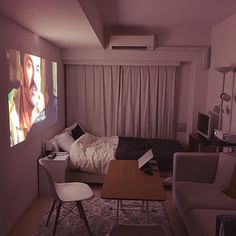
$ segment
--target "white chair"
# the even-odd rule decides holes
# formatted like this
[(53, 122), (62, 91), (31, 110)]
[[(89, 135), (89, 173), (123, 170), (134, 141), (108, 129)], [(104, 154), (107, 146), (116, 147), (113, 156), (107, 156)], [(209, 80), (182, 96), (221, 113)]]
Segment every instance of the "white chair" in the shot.
[(51, 174), (50, 169), (47, 165), (47, 162), (43, 160), (43, 158), (41, 158), (40, 160), (39, 158), (39, 163), (43, 168), (47, 175), (48, 180), (50, 188), (50, 195), (54, 200), (52, 205), (46, 222), (47, 227), (51, 217), (51, 216), (55, 208), (56, 210), (56, 215), (53, 230), (53, 236), (56, 234), (56, 231), (60, 213), (60, 210), (63, 204), (63, 203), (70, 202), (75, 202), (78, 209), (79, 215), (84, 221), (88, 231), (89, 235), (92, 235), (89, 226), (83, 207), (81, 201), (90, 199), (94, 196), (94, 192), (93, 191), (87, 184), (78, 182), (58, 183), (54, 182), (53, 178)]

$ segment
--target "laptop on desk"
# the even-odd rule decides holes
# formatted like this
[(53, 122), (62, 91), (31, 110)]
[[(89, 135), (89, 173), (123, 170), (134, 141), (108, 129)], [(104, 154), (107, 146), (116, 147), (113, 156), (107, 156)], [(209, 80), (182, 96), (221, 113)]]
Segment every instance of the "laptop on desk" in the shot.
[(153, 158), (153, 153), (151, 149), (149, 150), (143, 155), (138, 159), (138, 168), (140, 169)]

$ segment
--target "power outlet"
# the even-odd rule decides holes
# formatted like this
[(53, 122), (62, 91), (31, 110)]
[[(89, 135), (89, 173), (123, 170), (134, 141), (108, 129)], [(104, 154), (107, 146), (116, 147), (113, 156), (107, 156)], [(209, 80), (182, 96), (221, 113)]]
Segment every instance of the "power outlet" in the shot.
[(186, 132), (187, 125), (185, 124), (187, 123), (177, 123), (176, 130), (179, 132)]

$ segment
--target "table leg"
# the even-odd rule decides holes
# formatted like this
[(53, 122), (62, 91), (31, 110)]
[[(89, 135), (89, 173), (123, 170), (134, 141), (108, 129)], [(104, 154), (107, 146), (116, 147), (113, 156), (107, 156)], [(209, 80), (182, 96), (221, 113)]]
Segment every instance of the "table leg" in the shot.
[(117, 207), (116, 211), (117, 209), (116, 214), (116, 224), (118, 224), (119, 210), (119, 202), (121, 201), (117, 200)]
[(124, 201), (120, 200), (120, 204), (121, 208), (120, 206), (121, 210), (123, 210), (123, 202)]
[(148, 201), (146, 201), (146, 222), (148, 225), (149, 221), (149, 214)]
[(144, 207), (145, 201), (142, 201), (142, 203), (141, 210), (144, 211)]

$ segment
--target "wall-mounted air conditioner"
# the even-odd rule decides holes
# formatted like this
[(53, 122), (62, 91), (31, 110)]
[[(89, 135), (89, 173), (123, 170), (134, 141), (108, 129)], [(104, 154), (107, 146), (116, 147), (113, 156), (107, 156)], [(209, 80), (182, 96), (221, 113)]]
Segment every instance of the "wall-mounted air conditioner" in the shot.
[(155, 46), (155, 40), (154, 35), (112, 35), (110, 39), (110, 49), (130, 50), (154, 50)]

